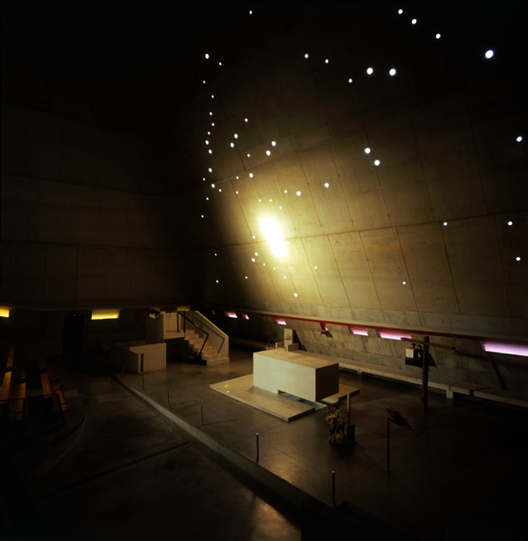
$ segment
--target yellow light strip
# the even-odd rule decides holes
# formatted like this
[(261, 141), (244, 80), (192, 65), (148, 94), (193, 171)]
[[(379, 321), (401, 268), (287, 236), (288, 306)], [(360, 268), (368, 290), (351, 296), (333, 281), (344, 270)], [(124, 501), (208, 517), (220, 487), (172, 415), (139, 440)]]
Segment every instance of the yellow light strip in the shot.
[(2, 317), (9, 318), (10, 310), (10, 308), (5, 306), (0, 306), (0, 317)]
[(120, 314), (120, 310), (114, 309), (101, 309), (97, 310), (93, 310), (91, 315), (91, 319), (94, 320), (117, 319), (118, 319)]

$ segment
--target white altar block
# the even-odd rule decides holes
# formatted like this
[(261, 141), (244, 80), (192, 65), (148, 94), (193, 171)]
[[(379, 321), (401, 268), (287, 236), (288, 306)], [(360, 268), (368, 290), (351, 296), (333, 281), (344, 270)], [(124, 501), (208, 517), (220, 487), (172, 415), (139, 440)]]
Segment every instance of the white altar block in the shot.
[(297, 351), (293, 352), (281, 350), (270, 350), (253, 353), (253, 385), (271, 392), (277, 393), (280, 391), (285, 392), (306, 400), (316, 402), (339, 392), (339, 364), (311, 356), (307, 353)]

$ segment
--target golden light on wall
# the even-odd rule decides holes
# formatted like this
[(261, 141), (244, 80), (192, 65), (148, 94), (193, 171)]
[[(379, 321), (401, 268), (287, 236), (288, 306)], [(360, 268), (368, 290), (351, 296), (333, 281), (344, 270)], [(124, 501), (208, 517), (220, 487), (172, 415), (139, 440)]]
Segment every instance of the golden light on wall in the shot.
[(4, 306), (0, 306), (0, 317), (9, 318), (10, 311), (10, 307)]
[(118, 319), (120, 314), (120, 310), (116, 309), (99, 309), (97, 310), (93, 310), (91, 316), (91, 320), (99, 320), (114, 319)]
[(262, 218), (259, 223), (263, 236), (269, 244), (270, 248), (274, 255), (281, 257), (287, 253), (287, 245), (284, 239), (280, 225), (274, 220), (270, 218)]

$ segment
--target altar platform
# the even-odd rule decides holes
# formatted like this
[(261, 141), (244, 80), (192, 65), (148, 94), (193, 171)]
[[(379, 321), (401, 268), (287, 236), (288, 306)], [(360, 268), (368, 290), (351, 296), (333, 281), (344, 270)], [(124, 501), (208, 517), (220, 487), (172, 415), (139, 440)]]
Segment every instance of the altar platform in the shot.
[(295, 420), (302, 416), (324, 408), (328, 405), (335, 406), (342, 399), (359, 393), (359, 388), (339, 383), (339, 363), (335, 360), (322, 358), (303, 351), (287, 351), (279, 349), (258, 352), (253, 353), (253, 374), (210, 385), (211, 389), (240, 402), (288, 422)]
[[(414, 539), (437, 541), (450, 541), (472, 539), (520, 539), (524, 534), (524, 492), (528, 477), (528, 460), (525, 449), (525, 430), (528, 419), (525, 409), (510, 405), (493, 403), (471, 396), (446, 397), (443, 391), (429, 393), (429, 413), (423, 414), (420, 404), (420, 389), (412, 385), (340, 371), (340, 383), (358, 388), (361, 392), (351, 397), (351, 421), (355, 426), (355, 444), (338, 448), (330, 444), (324, 408), (287, 422), (212, 390), (210, 386), (253, 375), (253, 351), (247, 348), (232, 347), (230, 353), (231, 363), (212, 367), (171, 362), (165, 369), (143, 375), (114, 373), (113, 378), (161, 412), (188, 433), (295, 505), (304, 497), (314, 497), (332, 506), (332, 470), (336, 479), (336, 504), (347, 501), (404, 532)], [(387, 473), (387, 407), (400, 411), (414, 430), (391, 426), (391, 474)], [(259, 433), (259, 456), (257, 460), (256, 433)]]

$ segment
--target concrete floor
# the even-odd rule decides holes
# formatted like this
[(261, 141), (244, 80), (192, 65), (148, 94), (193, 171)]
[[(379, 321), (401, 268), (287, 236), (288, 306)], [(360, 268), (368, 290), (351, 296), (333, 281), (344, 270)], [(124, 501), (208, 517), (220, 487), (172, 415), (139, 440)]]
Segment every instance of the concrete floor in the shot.
[[(30, 494), (53, 539), (228, 539), (300, 539), (300, 522), (294, 508), (183, 432), (123, 386), (129, 387), (178, 417), (183, 425), (235, 452), (242, 462), (256, 464), (256, 432), (260, 439), (259, 469), (280, 477), (304, 493), (331, 505), (331, 471), (336, 471), (336, 504), (346, 501), (386, 521), (415, 538), (427, 540), (526, 539), (525, 515), (527, 506), (528, 456), (525, 443), (528, 424), (527, 410), (467, 397), (448, 399), (442, 394), (431, 392), (429, 413), (421, 413), (419, 388), (341, 372), (340, 382), (361, 388), (360, 394), (351, 398), (357, 444), (337, 449), (329, 444), (324, 408), (289, 424), (208, 389), (210, 384), (252, 373), (252, 350), (232, 347), (230, 364), (210, 367), (172, 362), (166, 369), (146, 374), (107, 375), (97, 368), (67, 369), (78, 392), (88, 394), (85, 434), (80, 442), (57, 466), (30, 487)], [(402, 412), (414, 430), (391, 425), (391, 473), (387, 474), (387, 406)], [(167, 409), (167, 388), (171, 405)]]

